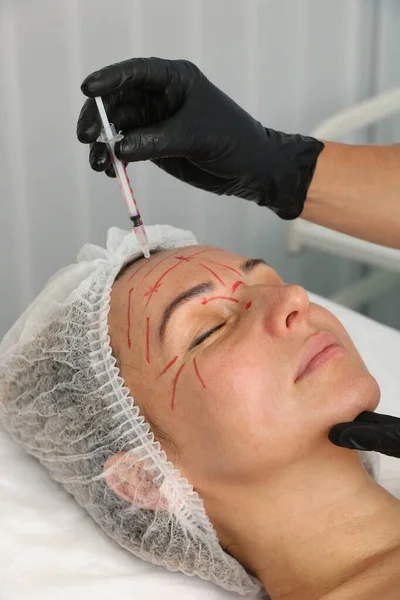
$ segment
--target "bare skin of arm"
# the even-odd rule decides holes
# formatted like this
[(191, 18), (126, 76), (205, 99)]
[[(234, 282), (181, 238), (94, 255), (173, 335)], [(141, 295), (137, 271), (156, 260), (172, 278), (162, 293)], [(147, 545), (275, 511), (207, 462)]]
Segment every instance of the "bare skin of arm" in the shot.
[(400, 144), (383, 146), (359, 145), (351, 145), (329, 142), (325, 142), (325, 147), (318, 159), (314, 176), (309, 189), (306, 203), (301, 217), (317, 224), (372, 242), (400, 250)]

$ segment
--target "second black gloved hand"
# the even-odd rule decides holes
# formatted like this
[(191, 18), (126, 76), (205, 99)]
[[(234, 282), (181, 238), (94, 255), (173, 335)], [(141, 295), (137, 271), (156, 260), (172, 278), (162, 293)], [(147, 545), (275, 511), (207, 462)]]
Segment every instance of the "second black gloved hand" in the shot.
[(400, 418), (368, 411), (364, 411), (354, 421), (335, 425), (330, 431), (329, 436), (330, 441), (338, 446), (356, 450), (373, 451), (393, 457), (400, 458)]
[[(194, 64), (184, 60), (166, 60), (158, 58), (134, 58), (104, 68), (88, 76), (80, 88), (89, 98), (81, 110), (77, 127), (78, 140), (91, 144), (90, 163), (93, 169), (114, 175), (105, 146), (96, 142), (101, 126), (94, 98), (102, 95), (109, 119), (124, 135), (124, 139), (116, 145), (116, 154), (124, 162), (150, 160), (168, 173), (193, 186), (222, 195), (233, 195), (253, 201), (270, 208), (282, 218), (291, 219), (298, 217), (302, 211), (319, 153), (324, 145), (315, 139), (298, 135), (289, 135), (265, 128), (206, 78)], [(280, 90), (270, 90), (276, 95)]]

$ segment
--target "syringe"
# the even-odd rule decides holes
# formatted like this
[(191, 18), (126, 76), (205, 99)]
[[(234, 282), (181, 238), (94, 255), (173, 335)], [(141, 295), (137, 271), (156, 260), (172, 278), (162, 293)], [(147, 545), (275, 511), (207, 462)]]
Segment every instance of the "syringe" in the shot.
[(121, 140), (123, 136), (117, 133), (114, 126), (108, 120), (104, 105), (101, 96), (95, 98), (100, 115), (103, 127), (98, 141), (106, 143), (108, 148), (114, 169), (117, 176), (124, 201), (140, 248), (146, 258), (150, 257), (149, 245), (146, 233), (132, 188), (126, 170), (125, 165), (115, 156), (115, 143)]

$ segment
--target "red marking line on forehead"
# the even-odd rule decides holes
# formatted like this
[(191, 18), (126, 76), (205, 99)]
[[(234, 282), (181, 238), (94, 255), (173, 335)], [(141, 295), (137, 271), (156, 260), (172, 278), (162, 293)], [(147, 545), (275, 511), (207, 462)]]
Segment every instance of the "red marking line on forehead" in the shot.
[(159, 288), (161, 280), (171, 271), (182, 264), (182, 262), (179, 262), (168, 268), (158, 280), (150, 289), (149, 294), (146, 293), (145, 296), (148, 295), (148, 299), (146, 304), (145, 306), (145, 310), (148, 306), (149, 302), (150, 302), (155, 291)]
[(157, 262), (146, 274), (141, 281), (141, 283), (146, 279), (151, 272), (155, 269), (163, 262), (169, 258), (170, 258), (170, 256), (166, 256)]
[(234, 272), (238, 275), (241, 276), (242, 274), (241, 272), (234, 268), (230, 266), (219, 262), (211, 259), (206, 259), (206, 262), (209, 262), (218, 265), (222, 267), (230, 270)]
[(245, 310), (248, 310), (252, 305), (252, 301), (248, 301), (245, 306), (245, 308), (244, 306)]
[(199, 266), (201, 266), (210, 272), (214, 276), (215, 276), (218, 281), (225, 287), (225, 283), (224, 282), (213, 270), (202, 263), (199, 263)]
[[(174, 258), (182, 260), (183, 258), (184, 262), (189, 262), (192, 256), (197, 256), (197, 255), (211, 250), (212, 249), (207, 249), (187, 256), (179, 255), (181, 256), (175, 256)], [(170, 258), (172, 258), (170, 254), (157, 262), (146, 274), (142, 280), (142, 282), (146, 279), (149, 274), (161, 264), (161, 263)]]
[(127, 321), (127, 339), (128, 347), (130, 350), (131, 346), (130, 329), (131, 324), (130, 319), (131, 299), (131, 294), (134, 288), (130, 288), (128, 295), (128, 302)]
[(235, 303), (237, 303), (240, 301), (237, 299), (232, 297), (226, 296), (213, 296), (215, 297), (207, 298), (203, 298), (200, 303), (204, 305), (214, 300), (220, 300), (218, 299), (225, 300), (229, 300)]
[(214, 250), (214, 248), (208, 248), (201, 251), (197, 252), (196, 252), (192, 254), (184, 256), (186, 257), (184, 258), (191, 258), (207, 252)]
[(190, 256), (188, 257), (181, 255), (173, 257), (179, 260), (182, 260), (186, 262), (190, 262), (191, 261), (191, 257)]
[(144, 295), (144, 297), (146, 297), (153, 293), (157, 292), (161, 284), (159, 283), (158, 283), (153, 286), (150, 286), (148, 290)]
[(146, 262), (142, 264), (128, 279), (128, 281), (131, 281), (136, 274), (139, 273), (144, 266), (147, 266), (147, 263)]
[(163, 273), (152, 287), (151, 287), (147, 302), (145, 306), (145, 310), (147, 308), (150, 301), (154, 293), (158, 288), (161, 281), (166, 275), (174, 269), (188, 261), (185, 259), (191, 258), (200, 254), (211, 250), (212, 248), (201, 251), (186, 256), (174, 257), (179, 261), (170, 267)]
[(177, 383), (180, 375), (185, 365), (185, 363), (183, 363), (176, 374), (174, 379), (173, 382), (172, 395), (171, 408), (173, 411), (174, 407), (174, 404), (175, 400)]

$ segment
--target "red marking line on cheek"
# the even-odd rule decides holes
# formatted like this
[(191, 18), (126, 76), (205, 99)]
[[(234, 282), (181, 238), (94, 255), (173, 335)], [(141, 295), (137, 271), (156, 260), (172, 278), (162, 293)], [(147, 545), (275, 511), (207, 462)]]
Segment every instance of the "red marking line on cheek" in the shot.
[(213, 270), (202, 263), (199, 263), (199, 266), (201, 266), (207, 270), (212, 273), (221, 284), (225, 287), (225, 283), (224, 282)]
[(194, 357), (193, 362), (194, 368), (197, 376), (203, 388), (205, 388), (206, 387), (204, 382), (199, 372), (196, 360)]
[(232, 297), (226, 296), (216, 296), (214, 297), (208, 298), (204, 298), (201, 300), (201, 304), (205, 305), (214, 300), (218, 300), (220, 299), (225, 300), (229, 300), (235, 303), (237, 303), (240, 301), (237, 299)]
[(252, 305), (252, 301), (248, 301), (250, 302), (247, 302), (244, 308), (246, 309), (244, 310), (248, 310)]
[(208, 263), (209, 262), (218, 265), (222, 267), (230, 270), (236, 273), (237, 275), (242, 276), (242, 273), (236, 269), (228, 265), (210, 259), (206, 259)]
[(162, 375), (166, 373), (171, 366), (175, 363), (178, 358), (178, 355), (172, 359), (160, 373), (157, 378), (161, 377)]
[(148, 316), (146, 319), (146, 360), (149, 365), (150, 363), (150, 319)]
[(171, 408), (173, 411), (174, 407), (174, 404), (175, 400), (176, 390), (178, 379), (185, 365), (185, 363), (183, 363), (176, 374), (174, 379), (173, 382), (172, 397)]
[(237, 281), (233, 284), (231, 292), (234, 293), (239, 286), (244, 284), (244, 282), (242, 281)]
[(127, 341), (129, 349), (131, 348), (130, 328), (131, 324), (130, 319), (131, 299), (131, 294), (134, 288), (130, 288), (128, 295), (128, 303), (127, 322)]

